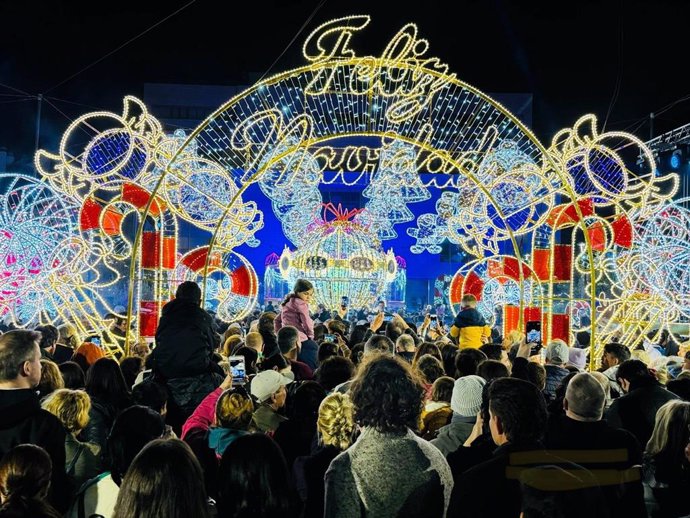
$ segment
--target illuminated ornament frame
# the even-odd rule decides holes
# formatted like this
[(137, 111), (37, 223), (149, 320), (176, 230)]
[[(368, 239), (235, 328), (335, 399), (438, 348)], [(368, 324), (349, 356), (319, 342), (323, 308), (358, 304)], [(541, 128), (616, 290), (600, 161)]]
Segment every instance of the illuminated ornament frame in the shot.
[[(231, 249), (246, 243), (253, 247), (258, 243), (253, 235), (263, 226), (262, 216), (254, 202), (236, 204), (219, 226), (215, 224), (221, 211), (225, 212), (225, 205), (237, 190), (218, 165), (197, 155), (193, 143), (187, 145), (177, 165), (177, 172), (192, 180), (196, 186), (177, 181), (170, 175), (165, 178), (165, 188), (153, 196), (151, 190), (163, 177), (163, 171), (187, 137), (181, 132), (165, 136), (159, 123), (138, 99), (126, 96), (122, 115), (106, 112), (89, 113), (74, 121), (64, 134), (57, 154), (41, 150), (35, 157), (36, 167), (53, 189), (66, 194), (79, 208), (72, 241), (83, 244), (78, 248), (86, 255), (87, 268), (73, 274), (72, 298), (83, 299), (79, 294), (88, 277), (98, 278), (104, 275), (109, 279), (98, 284), (99, 294), (88, 307), (78, 306), (74, 314), (60, 318), (71, 323), (91, 319), (96, 323), (88, 334), (103, 334), (105, 346), (115, 352), (128, 351), (131, 343), (141, 338), (153, 339), (163, 304), (173, 297), (177, 285), (185, 280), (207, 281), (212, 288), (205, 298), (208, 308), (216, 310), (221, 318), (230, 321), (244, 317), (256, 303), (258, 283), (255, 272), (246, 259)], [(217, 236), (219, 266), (201, 278), (195, 270), (185, 269), (184, 257), (178, 249), (178, 228), (180, 220)], [(103, 296), (119, 286), (126, 290), (127, 313), (119, 315)], [(123, 339), (107, 331), (113, 317), (127, 318), (127, 328), (131, 330)], [(125, 229), (125, 222), (135, 221), (135, 235)], [(86, 145), (82, 144), (84, 132), (95, 135)]]
[(362, 210), (347, 211), (326, 203), (323, 210), (323, 217), (311, 225), (306, 231), (300, 247), (294, 251), (285, 249), (278, 263), (283, 277), (292, 285), (298, 279), (305, 279), (313, 283), (316, 302), (331, 310), (338, 310), (345, 296), (351, 308), (366, 308), (385, 293), (389, 285), (395, 280), (398, 269), (397, 260), (391, 250), (385, 253), (375, 232), (353, 220)]
[[(128, 129), (132, 152), (117, 154), (116, 167), (100, 169), (104, 190), (114, 182), (141, 181), (149, 194), (131, 250), (140, 250), (148, 215), (164, 202), (176, 217), (184, 217), (175, 193), (184, 189), (213, 209), (212, 222), (188, 218), (211, 232), (203, 267), (195, 271), (208, 290), (216, 250), (231, 250), (243, 243), (250, 243), (261, 224), (253, 206), (241, 198), (248, 187), (257, 182), (272, 200), (287, 233), (299, 242), (301, 227), (320, 201), (315, 183), (354, 185), (378, 173), (389, 149), (402, 149), (404, 167), (394, 169), (398, 175), (418, 175), (413, 198), (431, 187), (442, 191), (434, 213), (420, 215), (408, 234), (416, 239), (412, 253), (439, 253), (443, 240), (454, 242), (478, 262), (506, 257), (518, 264), (514, 281), (523, 295), (527, 286), (542, 286), (530, 304), (538, 303), (544, 316), (544, 339), (571, 338), (570, 313), (589, 307), (593, 349), (615, 336), (614, 327), (668, 326), (673, 315), (633, 313), (636, 324), (620, 310), (645, 297), (644, 288), (635, 278), (640, 266), (627, 250), (635, 250), (637, 234), (628, 235), (629, 226), (635, 228), (656, 215), (678, 190), (678, 175), (638, 176), (627, 169), (617, 150), (633, 145), (650, 170), (656, 169), (651, 152), (637, 137), (621, 132), (599, 132), (595, 116), (586, 116), (557, 134), (546, 148), (521, 122), (496, 101), (456, 77), (438, 58), (428, 55), (429, 43), (412, 23), (401, 28), (379, 55), (358, 56), (350, 45), (371, 22), (369, 15), (334, 19), (313, 30), (303, 45), (304, 66), (269, 77), (229, 100), (186, 137), (168, 143), (141, 105), (135, 117), (128, 110), (116, 121)], [(392, 235), (394, 225), (408, 218), (402, 203), (392, 212), (384, 194), (399, 202), (406, 199), (395, 174), (371, 189), (369, 213), (378, 216), (361, 219), (383, 235)], [(84, 200), (93, 189), (73, 155), (65, 153), (61, 144), (57, 168), (38, 168), (52, 184)], [(136, 178), (120, 163), (152, 164)], [(527, 300), (520, 296), (516, 327), (524, 326)], [(128, 319), (137, 311), (133, 292), (129, 294)], [(135, 257), (130, 258), (130, 281), (138, 277)], [(621, 340), (634, 347), (641, 338), (631, 333)], [(190, 167), (213, 169), (213, 174), (189, 174)], [(306, 184), (311, 194), (306, 200), (298, 196)], [(163, 152), (142, 154), (141, 148)], [(571, 241), (558, 236), (569, 233)], [(385, 213), (386, 221), (375, 221)]]

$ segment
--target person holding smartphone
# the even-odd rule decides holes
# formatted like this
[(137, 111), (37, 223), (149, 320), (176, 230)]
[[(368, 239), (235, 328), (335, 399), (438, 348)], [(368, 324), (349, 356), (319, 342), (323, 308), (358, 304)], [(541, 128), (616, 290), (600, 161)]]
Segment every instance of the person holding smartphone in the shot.
[(466, 294), (461, 298), (462, 310), (458, 313), (450, 330), (450, 334), (452, 338), (458, 338), (459, 349), (472, 348), (479, 348), (490, 339), (491, 333), (491, 329), (486, 323), (483, 317), (476, 308), (477, 304), (477, 298), (471, 294)]
[(217, 482), (215, 474), (217, 470), (219, 461), (226, 448), (236, 439), (247, 434), (252, 421), (255, 406), (246, 388), (242, 385), (237, 383), (231, 371), (226, 377), (218, 388), (207, 395), (183, 425), (181, 438), (193, 449), (203, 468), (207, 490), (211, 495), (215, 495)]

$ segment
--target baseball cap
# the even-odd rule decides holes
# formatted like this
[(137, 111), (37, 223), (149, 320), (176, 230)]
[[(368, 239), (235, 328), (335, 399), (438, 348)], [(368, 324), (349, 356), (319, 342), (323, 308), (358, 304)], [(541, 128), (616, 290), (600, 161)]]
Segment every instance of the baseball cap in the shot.
[(554, 364), (566, 364), (569, 359), (569, 351), (570, 349), (567, 344), (561, 340), (557, 339), (549, 343), (546, 349), (546, 360)]
[(266, 370), (256, 375), (251, 382), (251, 394), (260, 402), (267, 400), (270, 396), (278, 391), (281, 386), (285, 386), (293, 382), (292, 380), (278, 372), (273, 370)]

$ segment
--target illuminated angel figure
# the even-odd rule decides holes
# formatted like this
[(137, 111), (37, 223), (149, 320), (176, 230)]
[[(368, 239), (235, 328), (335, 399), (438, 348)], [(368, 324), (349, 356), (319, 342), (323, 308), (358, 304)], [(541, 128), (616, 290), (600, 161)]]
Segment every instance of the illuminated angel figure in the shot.
[(69, 198), (52, 190), (48, 185), (29, 177), (15, 174), (0, 175), (0, 313), (18, 325), (27, 326), (50, 321), (58, 314), (56, 308), (46, 304), (46, 294), (51, 291), (51, 275), (54, 271), (70, 267), (60, 260), (63, 247), (73, 236), (77, 214), (76, 204)]

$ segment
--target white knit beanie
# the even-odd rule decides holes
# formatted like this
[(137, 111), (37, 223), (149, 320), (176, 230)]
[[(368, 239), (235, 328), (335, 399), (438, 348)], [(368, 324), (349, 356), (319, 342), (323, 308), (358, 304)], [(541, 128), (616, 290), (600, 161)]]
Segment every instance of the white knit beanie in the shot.
[(475, 375), (470, 375), (459, 378), (455, 381), (451, 401), (451, 408), (455, 414), (464, 417), (472, 417), (477, 415), (480, 410), (482, 401), (482, 391), (486, 382), (482, 377)]

